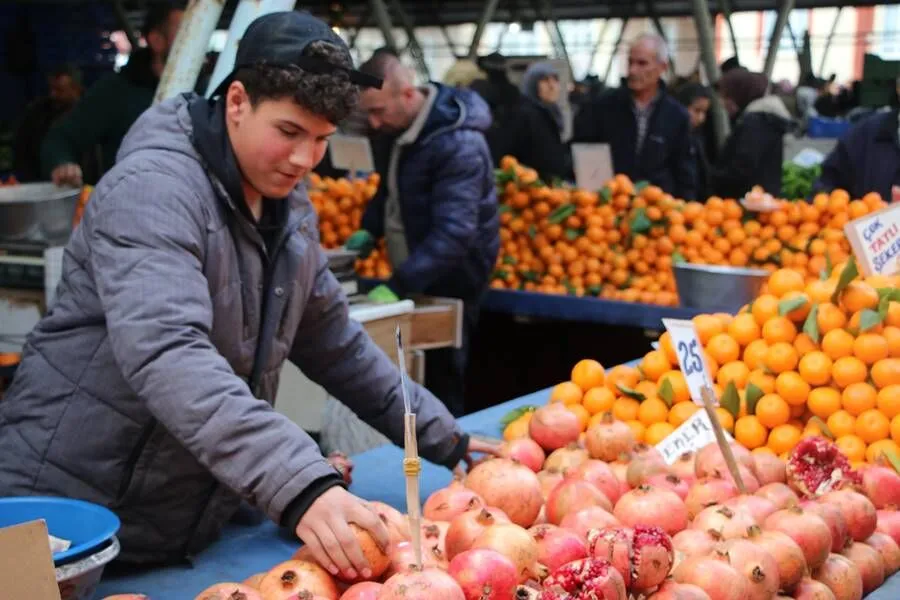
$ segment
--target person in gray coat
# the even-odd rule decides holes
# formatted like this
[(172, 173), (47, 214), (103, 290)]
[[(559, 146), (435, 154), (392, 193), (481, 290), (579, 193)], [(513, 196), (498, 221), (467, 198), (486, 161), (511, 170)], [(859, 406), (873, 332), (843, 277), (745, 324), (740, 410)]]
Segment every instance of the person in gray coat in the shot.
[[(386, 528), (368, 504), (347, 492), (343, 480), (304, 431), (272, 408), (284, 360), (294, 361), (305, 374), (398, 444), (403, 440), (404, 409), (399, 370), (348, 315), (348, 303), (319, 246), (316, 215), (300, 180), (323, 158), (329, 137), (358, 100), (358, 85), (381, 85), (353, 69), (347, 46), (325, 24), (304, 12), (266, 14), (251, 24), (241, 42), (234, 71), (211, 100), (185, 93), (145, 111), (122, 142), (116, 165), (99, 182), (66, 248), (56, 303), (29, 335), (17, 374), (0, 407), (0, 496), (52, 495), (83, 499), (110, 507), (122, 519), (120, 560), (132, 563), (180, 562), (207, 547), (244, 499), (299, 536), (330, 572), (366, 576), (367, 563), (348, 523), (368, 529), (383, 545), (389, 541)], [(453, 468), (471, 452), (492, 452), (494, 447), (468, 438), (440, 401), (418, 385), (409, 385), (420, 451), (426, 459)]]

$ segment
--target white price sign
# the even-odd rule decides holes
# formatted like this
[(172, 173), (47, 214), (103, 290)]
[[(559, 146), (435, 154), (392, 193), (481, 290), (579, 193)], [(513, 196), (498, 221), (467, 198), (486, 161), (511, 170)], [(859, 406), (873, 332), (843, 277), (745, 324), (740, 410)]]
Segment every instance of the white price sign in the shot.
[(887, 208), (851, 221), (845, 225), (845, 233), (850, 243), (861, 269), (865, 275), (894, 275), (900, 272), (900, 204), (891, 204)]
[(680, 368), (686, 380), (693, 401), (698, 405), (703, 406), (701, 390), (703, 386), (712, 387), (712, 383), (704, 357), (703, 347), (700, 343), (693, 324), (690, 320), (668, 319), (662, 319), (663, 323), (671, 337), (672, 344), (677, 356)]
[(371, 146), (368, 137), (336, 134), (330, 138), (328, 148), (333, 166), (338, 169), (344, 169), (350, 171), (351, 175), (356, 172), (370, 172), (375, 170)]
[(576, 143), (571, 146), (576, 183), (579, 188), (593, 191), (600, 190), (614, 175), (611, 151), (609, 144), (592, 144)]
[[(708, 444), (716, 442), (715, 434), (707, 412), (702, 409), (697, 411), (671, 434), (656, 445), (667, 464), (673, 464), (683, 453), (691, 451), (696, 452)], [(730, 444), (734, 441), (733, 437), (725, 431), (725, 435)]]

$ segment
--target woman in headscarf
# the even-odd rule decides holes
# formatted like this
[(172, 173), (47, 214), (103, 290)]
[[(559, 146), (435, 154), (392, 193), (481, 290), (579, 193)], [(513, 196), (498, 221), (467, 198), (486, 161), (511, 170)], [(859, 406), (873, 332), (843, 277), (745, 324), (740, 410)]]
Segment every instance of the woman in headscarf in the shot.
[(711, 191), (717, 195), (728, 198), (741, 198), (756, 185), (762, 186), (765, 191), (777, 197), (781, 195), (781, 185), (783, 154), (783, 137), (794, 125), (789, 112), (781, 98), (769, 92), (769, 80), (765, 75), (737, 68), (725, 74), (719, 82), (719, 93), (726, 108), (735, 125), (716, 165), (710, 172)]
[(681, 104), (688, 110), (691, 127), (691, 149), (696, 158), (697, 171), (696, 198), (700, 201), (705, 201), (709, 195), (709, 173), (710, 167), (705, 146), (704, 125), (706, 121), (711, 102), (711, 92), (709, 88), (698, 83), (688, 82), (679, 87), (675, 95)]
[(562, 141), (563, 117), (559, 102), (561, 92), (558, 72), (550, 62), (538, 62), (530, 65), (524, 74), (520, 85), (520, 89), (524, 98), (509, 126), (510, 151), (521, 163), (537, 170), (542, 180), (548, 183), (554, 179), (573, 180), (571, 152), (568, 145)]

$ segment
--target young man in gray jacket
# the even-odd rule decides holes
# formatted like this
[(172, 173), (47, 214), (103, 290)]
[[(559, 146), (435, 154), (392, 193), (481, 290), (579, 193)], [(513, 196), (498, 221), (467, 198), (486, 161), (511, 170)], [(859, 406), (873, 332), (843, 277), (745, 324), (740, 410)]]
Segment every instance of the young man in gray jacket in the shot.
[[(150, 108), (139, 118), (121, 145), (116, 165), (99, 183), (67, 247), (56, 303), (29, 336), (15, 380), (0, 406), (0, 496), (53, 495), (84, 499), (111, 507), (121, 518), (122, 561), (141, 563), (181, 561), (206, 547), (244, 499), (296, 533), (331, 572), (365, 576), (368, 566), (348, 524), (354, 521), (386, 544), (386, 528), (366, 503), (346, 491), (342, 479), (302, 429), (272, 409), (282, 365), (288, 359), (396, 443), (403, 440), (403, 409), (399, 371), (348, 315), (348, 304), (319, 247), (316, 217), (300, 181), (322, 158), (330, 135), (358, 101), (358, 85), (381, 85), (353, 70), (348, 49), (327, 25), (305, 13), (291, 12), (263, 16), (249, 26), (238, 51), (235, 70), (211, 101), (188, 93)], [(488, 445), (469, 440), (443, 405), (420, 386), (410, 386), (422, 456), (453, 469), (471, 451), (492, 451)]]

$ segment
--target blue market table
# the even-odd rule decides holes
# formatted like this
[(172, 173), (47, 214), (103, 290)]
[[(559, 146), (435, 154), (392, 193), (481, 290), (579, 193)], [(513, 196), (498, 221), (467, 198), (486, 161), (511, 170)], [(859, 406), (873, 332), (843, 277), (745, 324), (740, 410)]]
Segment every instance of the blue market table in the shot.
[[(260, 525), (250, 526), (229, 525), (224, 531), (221, 539), (197, 557), (192, 567), (170, 567), (134, 574), (105, 576), (95, 596), (98, 600), (108, 595), (126, 593), (142, 593), (154, 600), (192, 600), (200, 591), (217, 582), (240, 581), (258, 572), (266, 571), (281, 561), (289, 559), (299, 546), (299, 542), (287, 535), (269, 521)], [(354, 456), (354, 479), (351, 491), (363, 498), (382, 501), (400, 509), (405, 508), (405, 483), (401, 466), (403, 455), (401, 448), (387, 445)], [(500, 419), (512, 409), (529, 405), (541, 405), (548, 401), (550, 390), (546, 389), (463, 417), (459, 422), (469, 433), (496, 438), (501, 435)], [(452, 478), (449, 470), (423, 461), (421, 492), (423, 500), (435, 490), (448, 484)], [(868, 596), (867, 600), (900, 600), (900, 572)]]

